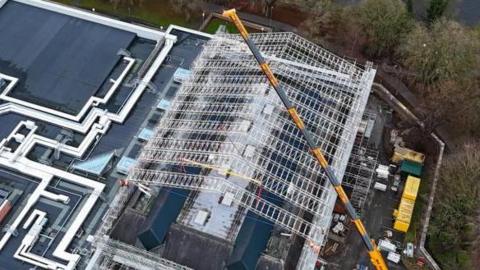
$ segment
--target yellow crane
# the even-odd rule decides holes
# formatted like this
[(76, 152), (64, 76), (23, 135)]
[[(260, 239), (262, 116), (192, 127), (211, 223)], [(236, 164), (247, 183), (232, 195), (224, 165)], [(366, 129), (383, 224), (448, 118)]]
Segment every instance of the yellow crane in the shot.
[(344, 205), (348, 214), (352, 220), (366, 247), (372, 264), (378, 270), (387, 270), (388, 268), (375, 242), (369, 236), (362, 221), (361, 221), (339, 181), (319, 147), (315, 145), (310, 132), (306, 129), (303, 121), (296, 109), (289, 99), (278, 80), (256, 46), (250, 38), (249, 34), (237, 14), (235, 9), (231, 9), (223, 12), (223, 16), (230, 18), (235, 25), (244, 40), (258, 63), (261, 69), (268, 79), (271, 85), (275, 90), (277, 94), (288, 111), (291, 119), (300, 131), (306, 141), (311, 153), (323, 169), (329, 180), (335, 189), (340, 199)]

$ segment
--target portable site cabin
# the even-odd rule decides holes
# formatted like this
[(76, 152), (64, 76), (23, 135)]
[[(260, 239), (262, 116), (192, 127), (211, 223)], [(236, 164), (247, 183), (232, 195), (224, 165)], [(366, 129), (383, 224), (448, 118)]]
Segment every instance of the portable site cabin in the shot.
[(393, 217), (394, 215), (395, 220), (393, 228), (394, 229), (401, 232), (407, 232), (409, 228), (411, 219), (413, 212), (415, 202), (407, 199), (402, 199), (398, 208), (394, 210)]
[(379, 190), (385, 192), (387, 189), (387, 185), (379, 182), (376, 182), (374, 185), (374, 189)]
[(415, 176), (420, 177), (422, 173), (423, 165), (419, 163), (409, 160), (404, 160), (401, 162), (400, 171), (403, 175), (411, 175)]
[(415, 201), (417, 196), (421, 180), (419, 178), (412, 176), (408, 176), (406, 182), (402, 196), (402, 198), (409, 199), (413, 201)]
[(378, 247), (381, 251), (392, 252), (396, 252), (397, 247), (391, 241), (387, 239), (380, 239), (378, 243)]
[(379, 164), (376, 170), (377, 176), (379, 178), (384, 179), (388, 179), (389, 174), (390, 174), (389, 170), (389, 166)]
[(419, 163), (419, 164), (423, 164), (425, 159), (425, 155), (422, 153), (403, 147), (396, 146), (394, 150), (394, 153), (391, 159), (393, 163), (398, 163), (404, 160), (408, 160)]
[(387, 256), (387, 260), (388, 260), (397, 264), (399, 263), (401, 259), (401, 255), (397, 253), (393, 252), (389, 252)]

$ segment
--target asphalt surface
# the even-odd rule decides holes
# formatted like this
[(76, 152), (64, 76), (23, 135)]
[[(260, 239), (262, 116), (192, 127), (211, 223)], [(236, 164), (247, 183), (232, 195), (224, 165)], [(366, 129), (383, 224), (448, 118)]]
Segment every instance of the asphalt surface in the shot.
[[(378, 242), (378, 238), (383, 238), (386, 230), (390, 230), (394, 232), (393, 240), (401, 243), (404, 235), (393, 231), (392, 227), (393, 223), (392, 216), (393, 211), (398, 205), (401, 194), (397, 194), (390, 190), (393, 181), (389, 181), (387, 191), (384, 192), (372, 189), (371, 190), (366, 201), (362, 219), (371, 238)], [(339, 269), (343, 270), (352, 269), (358, 264), (370, 265), (367, 251), (360, 237), (352, 226), (345, 240), (345, 245), (340, 246), (339, 251), (334, 255), (326, 258), (329, 264), (326, 269)], [(378, 164), (388, 164), (388, 158), (382, 149), (383, 131), (384, 127), (390, 125), (390, 120), (384, 109), (385, 105), (381, 103), (375, 98), (371, 97), (367, 106), (367, 108), (377, 113), (377, 120), (371, 137), (370, 143), (380, 148)], [(389, 269), (397, 270), (405, 269), (403, 266), (388, 262)], [(375, 177), (372, 181), (372, 187), (376, 179)], [(383, 254), (385, 259), (387, 254)]]

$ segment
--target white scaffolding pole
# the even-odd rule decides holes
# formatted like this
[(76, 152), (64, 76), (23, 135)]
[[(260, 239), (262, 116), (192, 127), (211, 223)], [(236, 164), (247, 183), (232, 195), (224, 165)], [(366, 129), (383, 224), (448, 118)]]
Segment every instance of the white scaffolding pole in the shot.
[(112, 265), (120, 265), (129, 267), (133, 269), (144, 270), (160, 269), (163, 270), (192, 270), (191, 268), (181, 265), (161, 257), (157, 254), (152, 253), (118, 241), (108, 238), (108, 235), (100, 238), (95, 238), (94, 246), (101, 251), (103, 257), (99, 259), (100, 263), (98, 269), (112, 269)]
[(216, 192), (223, 194), (229, 193), (233, 195), (232, 200), (241, 206), (265, 218), (275, 224), (291, 232), (299, 235), (309, 240), (309, 234), (312, 229), (322, 229), (320, 228), (315, 228), (312, 224), (297, 216), (244, 189), (240, 188), (220, 177), (207, 177), (200, 175), (188, 175), (177, 173), (166, 172), (137, 169), (134, 169), (130, 175), (129, 182), (185, 189), (199, 191)]
[(161, 257), (157, 254), (154, 254), (147, 251), (110, 238), (108, 235), (114, 223), (119, 216), (133, 190), (132, 188), (124, 186), (120, 187), (109, 208), (104, 216), (100, 225), (91, 241), (96, 250), (92, 256), (86, 269), (88, 270), (103, 269), (112, 269), (112, 265), (120, 265), (129, 267), (133, 269), (144, 270), (156, 269), (175, 270), (191, 270), (191, 269)]
[[(323, 223), (316, 226), (304, 219), (305, 212), (328, 218), (332, 193), (321, 169), (308, 152), (304, 142), (263, 75), (243, 42), (232, 36), (215, 37), (207, 43), (202, 53), (194, 63), (191, 77), (185, 81), (171, 106), (160, 122), (155, 135), (144, 148), (139, 158), (138, 166), (129, 177), (130, 181), (146, 185), (150, 184), (206, 192), (234, 192), (237, 203), (282, 227), (313, 241), (312, 234), (318, 243), (322, 243), (328, 224)], [(272, 63), (272, 67), (305, 121), (306, 126), (312, 131), (315, 142), (321, 147), (339, 175), (343, 174), (353, 141), (364, 107), (364, 101), (369, 89), (364, 89), (365, 70), (326, 51), (291, 33), (270, 33), (253, 35), (256, 44)], [(275, 205), (266, 198), (258, 198), (255, 194), (258, 188), (282, 200), (281, 205)], [(242, 182), (236, 177), (221, 175), (216, 170), (242, 175), (251, 180)], [(255, 208), (254, 201), (262, 201), (266, 210)]]
[[(127, 180), (145, 186), (153, 185), (196, 191), (182, 211), (218, 207), (218, 200), (205, 194), (229, 194), (237, 210), (229, 210), (233, 216), (243, 209), (250, 211), (284, 229), (306, 239), (298, 269), (312, 269), (318, 253), (317, 247), (323, 243), (330, 224), (331, 214), (336, 195), (318, 164), (307, 151), (306, 144), (264, 76), (244, 43), (236, 35), (211, 38), (193, 65), (191, 76), (183, 82), (177, 95), (155, 130), (155, 134), (144, 147), (135, 168), (131, 172)], [(270, 62), (273, 70), (302, 117), (306, 126), (313, 134), (313, 140), (321, 149), (339, 177), (344, 175), (375, 72), (371, 67), (363, 68), (334, 55), (314, 44), (292, 33), (252, 34), (253, 41)], [(243, 220), (235, 221), (222, 220), (223, 226), (238, 227)], [(216, 217), (212, 214), (209, 219), (221, 218), (225, 215)]]

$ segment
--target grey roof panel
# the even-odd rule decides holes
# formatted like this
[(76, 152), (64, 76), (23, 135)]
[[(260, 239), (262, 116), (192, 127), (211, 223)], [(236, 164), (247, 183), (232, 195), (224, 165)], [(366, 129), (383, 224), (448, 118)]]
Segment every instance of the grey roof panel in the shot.
[(95, 94), (120, 59), (117, 53), (120, 48), (128, 48), (135, 38), (135, 34), (53, 12), (15, 2), (9, 1), (0, 11), (0, 72), (20, 78), (20, 82), (9, 95), (67, 112), (76, 114), (91, 96)]

